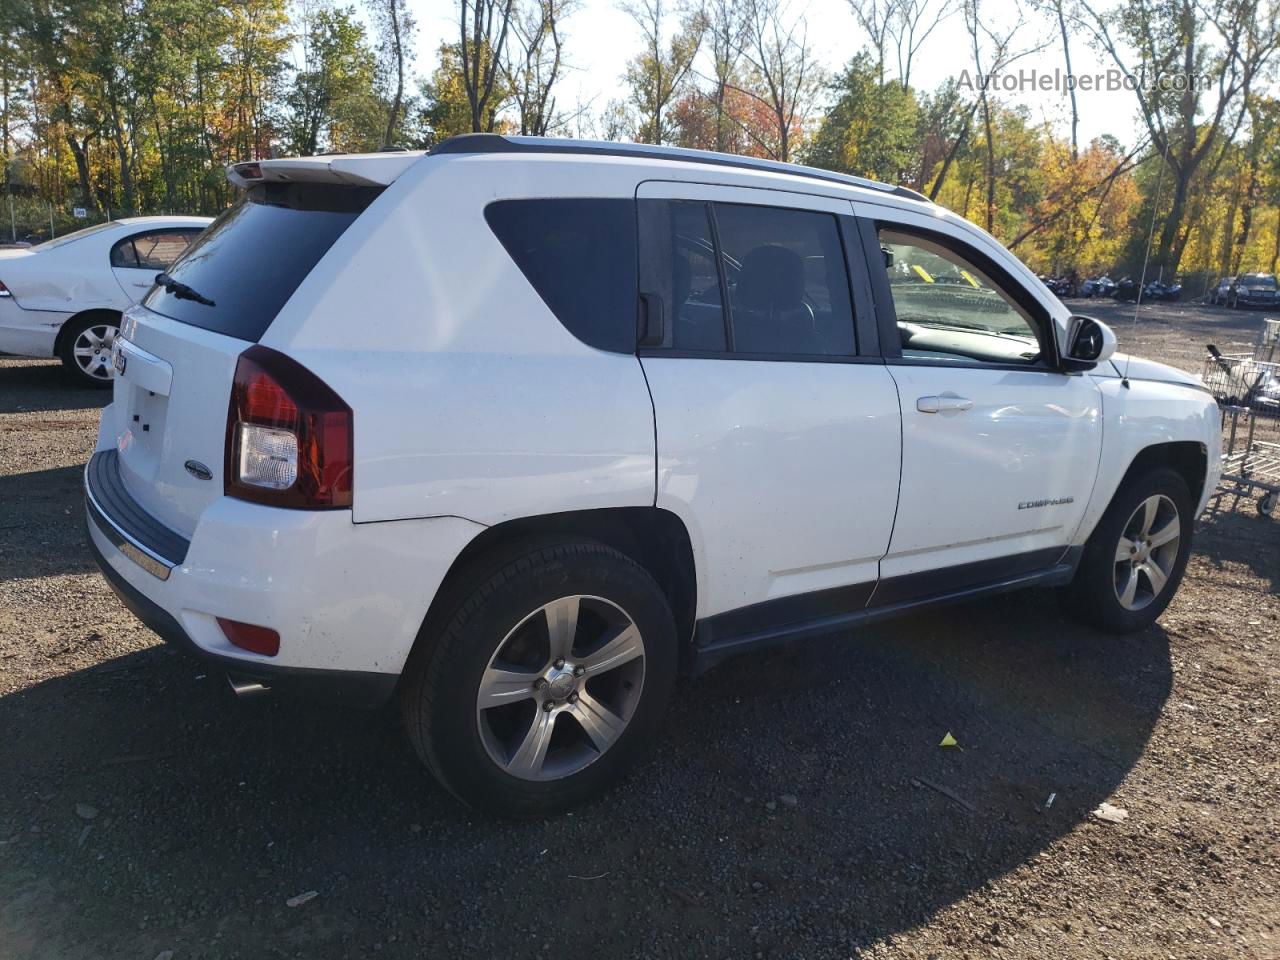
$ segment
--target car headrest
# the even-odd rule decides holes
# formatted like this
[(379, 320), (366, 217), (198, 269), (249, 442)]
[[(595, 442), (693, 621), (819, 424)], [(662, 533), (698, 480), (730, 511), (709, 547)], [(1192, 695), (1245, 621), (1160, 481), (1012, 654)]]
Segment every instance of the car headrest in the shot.
[(796, 252), (784, 247), (770, 244), (757, 247), (750, 251), (742, 261), (737, 286), (737, 299), (741, 306), (749, 310), (776, 311), (793, 309), (803, 304), (804, 270), (802, 258)]

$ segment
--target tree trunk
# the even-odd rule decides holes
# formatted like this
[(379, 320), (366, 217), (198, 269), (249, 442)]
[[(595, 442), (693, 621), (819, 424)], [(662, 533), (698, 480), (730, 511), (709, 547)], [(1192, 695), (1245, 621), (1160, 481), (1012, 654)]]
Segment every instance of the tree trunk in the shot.
[(1255, 130), (1250, 149), (1249, 175), (1242, 205), (1240, 230), (1235, 242), (1232, 256), (1230, 274), (1238, 275), (1252, 225), (1253, 213), (1257, 203), (1259, 191), (1258, 177), (1259, 169), (1259, 152), (1258, 145), (1261, 138)]
[[(1071, 111), (1071, 155), (1073, 163), (1078, 160), (1078, 125), (1079, 119), (1075, 87), (1072, 84), (1069, 88)], [(1067, 29), (1061, 0), (1057, 0), (1056, 9), (1059, 23), (1063, 46), (1065, 66), (1068, 77), (1072, 76), (1071, 58), (1069, 46), (1069, 37)]]
[(66, 141), (72, 151), (76, 165), (81, 201), (89, 210), (97, 210), (97, 205), (93, 197), (90, 182), (90, 174), (87, 156), (88, 136), (82, 143), (69, 131), (66, 135)]
[(1280, 205), (1277, 208), (1277, 218), (1272, 258), (1271, 259), (1269, 272), (1274, 276), (1277, 271), (1277, 265), (1280, 260)]
[[(404, 89), (404, 56), (400, 26), (399, 7), (399, 0), (387, 0), (391, 27), (396, 70), (397, 82), (384, 139), (384, 145), (391, 146), (398, 126), (398, 119), (402, 104)], [(481, 130), (473, 111), (473, 126), (476, 131)]]

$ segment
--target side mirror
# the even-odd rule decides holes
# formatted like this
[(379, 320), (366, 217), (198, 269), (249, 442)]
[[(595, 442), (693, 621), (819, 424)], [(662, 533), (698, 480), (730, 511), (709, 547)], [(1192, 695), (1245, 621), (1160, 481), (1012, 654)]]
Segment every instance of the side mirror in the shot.
[(1114, 332), (1105, 323), (1090, 317), (1077, 315), (1071, 317), (1069, 322), (1066, 354), (1062, 357), (1062, 369), (1069, 371), (1086, 371), (1111, 358), (1116, 351), (1117, 341)]

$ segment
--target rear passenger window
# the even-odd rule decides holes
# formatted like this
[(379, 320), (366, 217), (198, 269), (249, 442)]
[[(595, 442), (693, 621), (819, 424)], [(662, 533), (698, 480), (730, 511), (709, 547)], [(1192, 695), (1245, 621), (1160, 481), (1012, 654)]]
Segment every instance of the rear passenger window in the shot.
[(635, 352), (637, 323), (636, 232), (633, 199), (574, 199), (499, 200), (484, 209), (487, 222), (514, 262), (561, 323), (580, 340), (599, 349), (627, 353)]
[(666, 303), (672, 329), (663, 343), (676, 351), (729, 353), (766, 358), (852, 356), (855, 352), (853, 317), (845, 257), (836, 218), (830, 214), (776, 207), (702, 202), (641, 200), (642, 288)]
[(200, 231), (167, 231), (135, 235), (116, 244), (111, 251), (111, 263), (113, 267), (153, 270), (160, 272), (167, 270), (187, 248)]

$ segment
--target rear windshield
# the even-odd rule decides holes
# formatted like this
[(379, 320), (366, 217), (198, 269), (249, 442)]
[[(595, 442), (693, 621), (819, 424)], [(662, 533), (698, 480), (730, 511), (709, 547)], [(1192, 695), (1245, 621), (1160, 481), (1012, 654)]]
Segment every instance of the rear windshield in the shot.
[(311, 184), (268, 184), (254, 185), (236, 204), (217, 218), (167, 271), (170, 277), (213, 305), (179, 294), (178, 287), (153, 287), (143, 302), (146, 307), (172, 319), (243, 340), (257, 342), (292, 294), (341, 234), (382, 190)]

